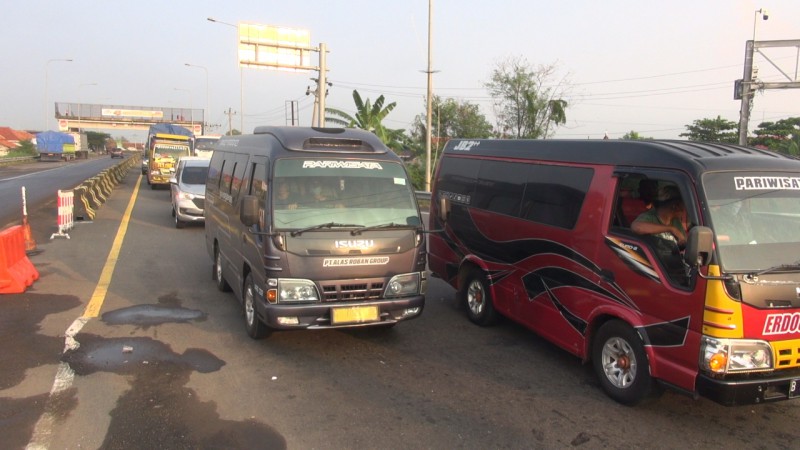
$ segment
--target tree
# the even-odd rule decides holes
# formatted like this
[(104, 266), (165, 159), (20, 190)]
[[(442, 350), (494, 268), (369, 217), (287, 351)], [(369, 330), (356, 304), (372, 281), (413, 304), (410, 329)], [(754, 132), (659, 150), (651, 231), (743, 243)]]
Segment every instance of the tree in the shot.
[(753, 133), (757, 136), (750, 141), (751, 145), (760, 145), (772, 150), (790, 154), (796, 154), (798, 146), (800, 143), (800, 117), (791, 117), (793, 118), (782, 119), (775, 122), (761, 122)]
[(554, 64), (532, 68), (523, 57), (508, 59), (499, 63), (492, 73), (490, 79), (485, 85), (493, 98), (499, 127), (517, 138), (549, 138), (558, 126), (566, 122), (567, 101), (563, 99), (566, 93), (567, 84), (564, 78), (554, 84), (550, 81), (556, 75), (556, 68)]
[(621, 139), (626, 140), (649, 140), (653, 138), (651, 137), (646, 137), (642, 136), (637, 132), (633, 130), (631, 130), (631, 131), (622, 136)]
[[(432, 99), (432, 116), (431, 120), (432, 126), (431, 134), (434, 139), (434, 148), (441, 148), (448, 139), (455, 138), (475, 139), (484, 138), (489, 138), (493, 136), (492, 126), (480, 110), (479, 106), (465, 101), (461, 102), (451, 98), (443, 99), (435, 94)], [(425, 148), (426, 126), (426, 111), (415, 117), (413, 127), (411, 131), (411, 138), (413, 142), (418, 143), (420, 148)]]
[(382, 122), (385, 118), (396, 106), (396, 102), (390, 103), (384, 107), (385, 98), (382, 94), (376, 99), (375, 104), (371, 103), (369, 99), (363, 100), (357, 90), (353, 90), (353, 97), (356, 107), (355, 117), (341, 110), (330, 108), (326, 108), (326, 121), (332, 124), (350, 128), (358, 128), (372, 132), (386, 145), (395, 150), (399, 150), (402, 146), (402, 142), (404, 130), (394, 130), (385, 127)]
[(110, 134), (91, 131), (86, 131), (87, 141), (89, 148), (94, 150), (105, 149), (105, 144), (106, 140), (110, 138)]
[(725, 143), (738, 143), (738, 123), (724, 119), (719, 116), (710, 120), (709, 118), (695, 120), (692, 125), (686, 125), (687, 133), (681, 133), (680, 136), (685, 137), (692, 141), (718, 142)]

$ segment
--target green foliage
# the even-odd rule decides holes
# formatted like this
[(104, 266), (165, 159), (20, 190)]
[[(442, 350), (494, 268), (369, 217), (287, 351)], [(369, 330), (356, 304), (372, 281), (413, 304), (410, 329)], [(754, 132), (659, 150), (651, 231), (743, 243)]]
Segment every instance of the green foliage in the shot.
[[(434, 161), (448, 139), (455, 138), (473, 139), (488, 138), (493, 136), (492, 126), (486, 118), (480, 111), (479, 106), (465, 101), (461, 102), (451, 98), (445, 99), (434, 95), (432, 99), (431, 112), (432, 159)], [(426, 126), (427, 104), (425, 104), (425, 111), (415, 117), (413, 127), (411, 131), (411, 140), (413, 144), (414, 154), (422, 157), (426, 147)]]
[(724, 119), (719, 116), (710, 120), (709, 118), (695, 120), (692, 125), (686, 125), (687, 133), (681, 133), (680, 136), (685, 137), (692, 141), (717, 142), (734, 144), (738, 142), (738, 123)]
[(414, 190), (425, 190), (425, 171), (424, 162), (418, 161), (406, 165), (406, 168), (413, 186)]
[(637, 132), (633, 130), (631, 130), (631, 131), (622, 136), (621, 139), (626, 140), (651, 140), (654, 138), (650, 137), (646, 137), (642, 136)]
[(540, 66), (535, 69), (530, 67), (524, 58), (511, 58), (498, 64), (491, 74), (490, 81), (485, 84), (495, 102), (498, 121), (504, 137), (507, 133), (516, 138), (549, 138), (558, 126), (566, 122), (567, 101), (562, 98), (565, 94), (566, 83), (564, 79), (555, 83), (551, 81), (556, 72), (556, 65)]
[(107, 133), (103, 133), (91, 131), (86, 131), (87, 141), (88, 148), (93, 149), (102, 149), (106, 148), (106, 144), (107, 140), (111, 139), (111, 135)]
[(19, 142), (19, 146), (17, 148), (11, 149), (8, 152), (7, 157), (22, 157), (37, 156), (38, 152), (36, 148), (30, 140), (24, 140)]
[(789, 154), (796, 155), (798, 146), (800, 143), (800, 117), (791, 117), (793, 118), (782, 119), (775, 122), (762, 122), (754, 132), (756, 136), (749, 141), (750, 145), (757, 146), (763, 146), (771, 150)]
[(237, 129), (233, 129), (228, 132), (225, 133), (226, 136), (239, 135), (243, 134)]
[(385, 118), (396, 106), (396, 102), (389, 103), (384, 107), (385, 98), (381, 94), (373, 104), (368, 98), (364, 101), (357, 90), (353, 90), (353, 97), (356, 107), (356, 112), (354, 117), (344, 111), (333, 108), (326, 108), (326, 122), (331, 124), (349, 128), (357, 128), (369, 131), (375, 134), (388, 147), (396, 151), (402, 149), (404, 137), (404, 129), (397, 130), (386, 128), (382, 123)]

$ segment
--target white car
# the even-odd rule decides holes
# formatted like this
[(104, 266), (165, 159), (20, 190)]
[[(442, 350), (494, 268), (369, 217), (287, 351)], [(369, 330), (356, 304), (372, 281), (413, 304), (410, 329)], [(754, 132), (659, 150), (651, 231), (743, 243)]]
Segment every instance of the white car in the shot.
[(182, 228), (188, 223), (204, 223), (204, 208), (206, 179), (210, 160), (196, 157), (184, 157), (179, 160), (175, 174), (170, 180), (171, 192), (172, 214), (175, 220), (175, 228)]

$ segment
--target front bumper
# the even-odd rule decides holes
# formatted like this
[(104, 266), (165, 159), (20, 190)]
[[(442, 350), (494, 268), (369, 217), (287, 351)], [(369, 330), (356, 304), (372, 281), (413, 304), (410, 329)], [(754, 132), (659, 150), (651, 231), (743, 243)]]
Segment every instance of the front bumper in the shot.
[[(266, 313), (262, 319), (267, 326), (274, 329), (318, 329), (363, 327), (387, 325), (419, 317), (424, 309), (425, 295), (416, 296), (398, 299), (358, 302), (331, 302), (307, 304), (269, 304), (261, 298), (262, 306)], [(379, 311), (379, 321), (336, 325), (331, 323), (331, 308), (373, 306), (377, 306)], [(297, 318), (297, 324), (288, 325), (279, 321), (279, 318)], [(405, 315), (406, 310), (419, 308), (418, 312), (412, 315)]]
[(754, 404), (787, 400), (800, 398), (800, 371), (792, 370), (791, 373), (783, 374), (779, 377), (759, 378), (744, 380), (723, 380), (711, 378), (702, 374), (698, 376), (696, 384), (697, 393), (726, 406)]

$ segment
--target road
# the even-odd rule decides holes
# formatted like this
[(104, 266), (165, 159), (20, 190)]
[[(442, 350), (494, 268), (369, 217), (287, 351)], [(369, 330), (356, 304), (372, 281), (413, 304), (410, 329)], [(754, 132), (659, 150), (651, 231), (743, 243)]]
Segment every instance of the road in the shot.
[[(137, 170), (132, 169), (91, 223), (78, 224), (68, 238), (46, 239), (55, 227), (49, 207), (37, 208), (31, 218), (39, 247), (31, 259), (42, 276), (25, 294), (0, 296), (0, 431), (6, 448), (23, 448), (31, 443), (42, 448), (213, 448), (245, 449), (376, 448), (687, 448), (766, 449), (795, 448), (800, 436), (800, 402), (731, 408), (669, 392), (638, 408), (621, 407), (603, 394), (589, 366), (508, 320), (490, 329), (471, 325), (449, 286), (436, 279), (430, 281), (425, 311), (420, 318), (386, 330), (280, 332), (258, 342), (246, 337), (240, 307), (231, 294), (215, 290), (202, 225), (176, 230), (170, 216), (168, 190), (150, 190)], [(91, 305), (100, 305), (98, 317), (84, 322), (79, 319)], [(64, 352), (65, 336), (72, 336), (80, 348)]]
[(85, 160), (74, 160), (67, 162), (38, 162), (5, 166), (0, 167), (0, 202), (3, 206), (0, 210), (0, 229), (20, 222), (22, 214), (22, 206), (21, 187), (26, 187), (26, 197), (29, 208), (41, 207), (43, 204), (51, 202), (55, 204), (58, 190), (72, 189), (78, 185), (84, 180), (93, 176), (105, 169), (119, 163), (120, 159), (112, 159), (104, 155)]

